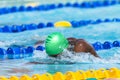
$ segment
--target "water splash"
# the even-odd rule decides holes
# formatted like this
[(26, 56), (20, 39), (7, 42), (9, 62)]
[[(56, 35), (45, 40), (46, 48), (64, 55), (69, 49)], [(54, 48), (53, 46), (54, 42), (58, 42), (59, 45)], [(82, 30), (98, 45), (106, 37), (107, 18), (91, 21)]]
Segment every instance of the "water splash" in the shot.
[[(69, 64), (78, 63), (76, 64), (81, 63), (101, 63), (99, 64), (104, 63), (119, 63), (120, 61), (120, 53), (119, 49), (116, 51), (115, 51), (116, 49), (113, 50), (111, 49), (113, 53), (109, 53), (111, 51), (107, 50), (99, 51), (98, 53), (101, 58), (97, 58), (92, 55), (89, 53), (78, 53), (74, 54), (73, 52), (66, 50), (63, 51), (63, 53), (56, 57), (51, 57), (47, 55), (45, 51), (43, 52), (39, 51), (35, 51), (34, 54), (35, 54), (34, 57), (33, 57), (29, 59), (31, 63), (32, 62), (37, 62), (41, 64)], [(114, 50), (115, 52), (113, 52)], [(110, 55), (112, 54), (112, 56)]]

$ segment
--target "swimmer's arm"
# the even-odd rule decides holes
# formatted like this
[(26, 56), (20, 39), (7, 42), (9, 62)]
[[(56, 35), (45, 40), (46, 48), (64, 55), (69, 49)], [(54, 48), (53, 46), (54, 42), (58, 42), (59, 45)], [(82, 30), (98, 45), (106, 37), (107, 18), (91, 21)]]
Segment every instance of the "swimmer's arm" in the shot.
[(100, 58), (91, 44), (88, 43), (89, 48), (89, 52), (94, 56)]
[(90, 54), (91, 52), (93, 56), (94, 55), (96, 57), (100, 58), (96, 52), (93, 47), (91, 47), (90, 52)]
[(34, 47), (40, 46), (40, 45), (44, 44), (44, 40), (41, 40), (37, 41), (34, 45)]

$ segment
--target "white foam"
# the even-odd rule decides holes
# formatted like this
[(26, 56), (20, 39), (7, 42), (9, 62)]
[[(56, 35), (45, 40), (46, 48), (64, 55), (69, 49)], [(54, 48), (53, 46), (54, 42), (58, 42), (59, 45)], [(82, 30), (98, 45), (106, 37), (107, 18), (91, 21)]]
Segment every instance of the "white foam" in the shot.
[(34, 60), (34, 62), (47, 63), (64, 63), (62, 64), (66, 63), (65, 64), (69, 63), (67, 64), (72, 63), (120, 63), (120, 54), (119, 53), (120, 51), (113, 53), (113, 56), (109, 57), (109, 59), (107, 58), (101, 58), (103, 57), (99, 58), (95, 57), (89, 53), (80, 53), (72, 54), (74, 53), (67, 50), (64, 50), (63, 53), (56, 57), (51, 57), (46, 54), (45, 51), (35, 51), (34, 53), (35, 55), (31, 59), (32, 63)]

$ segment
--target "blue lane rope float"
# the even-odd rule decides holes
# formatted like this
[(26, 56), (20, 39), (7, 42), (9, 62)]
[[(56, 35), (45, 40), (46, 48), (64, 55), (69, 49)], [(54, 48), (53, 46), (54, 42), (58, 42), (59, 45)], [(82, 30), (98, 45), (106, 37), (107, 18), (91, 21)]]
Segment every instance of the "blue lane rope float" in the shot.
[(102, 44), (101, 42), (96, 42), (92, 44), (94, 48), (96, 51), (101, 50), (111, 49), (113, 47), (120, 47), (120, 41), (115, 41), (111, 43), (112, 42), (106, 41)]
[(21, 6), (17, 7), (15, 6), (8, 8), (10, 7), (6, 8), (7, 7), (0, 8), (0, 15), (11, 13), (17, 12), (32, 11), (46, 11), (54, 9), (67, 7), (82, 8), (92, 8), (101, 7), (113, 5), (120, 4), (120, 1), (118, 0), (114, 0), (108, 1), (110, 0), (105, 0), (103, 1), (99, 1), (85, 2), (79, 3), (77, 2), (73, 3), (69, 3), (69, 2), (65, 4), (61, 3), (57, 4), (58, 5), (54, 4), (50, 4), (44, 5), (35, 6), (35, 7), (30, 6), (24, 7), (26, 6)]
[(26, 48), (22, 47), (10, 47), (7, 49), (6, 50), (2, 48), (0, 48), (0, 59), (7, 59), (5, 58), (10, 59), (17, 59), (29, 57), (33, 55), (34, 48), (30, 46)]
[[(0, 28), (0, 32), (5, 33), (13, 33), (22, 32), (28, 30), (33, 30), (47, 28), (54, 27), (55, 22), (54, 24), (53, 22), (49, 22), (46, 24), (42, 23), (34, 24), (29, 24), (15, 25), (10, 25), (12, 26), (6, 25)], [(70, 22), (73, 28), (75, 28), (89, 25), (93, 25), (103, 23), (116, 22), (120, 22), (120, 18), (115, 18), (111, 19), (107, 18), (105, 19), (101, 19), (91, 20), (87, 20), (73, 21)]]
[[(46, 48), (42, 46), (38, 46), (35, 48), (31, 46), (27, 46), (29, 47), (24, 48), (26, 47), (10, 47), (7, 49), (0, 48), (0, 59), (19, 59), (33, 56), (34, 49), (35, 50), (44, 51), (45, 49)], [(105, 43), (97, 42), (96, 42), (92, 44), (94, 48), (96, 51), (101, 50), (105, 50), (110, 49), (114, 47), (120, 47), (120, 41), (112, 41), (114, 42), (107, 41), (103, 42)]]
[(102, 19), (90, 20), (85, 20), (75, 21), (71, 21), (72, 27), (75, 27), (73, 28), (84, 26), (98, 24), (103, 23), (116, 22), (120, 22), (120, 18), (112, 18), (114, 19), (104, 18), (106, 19)]
[(32, 30), (46, 28), (55, 26), (52, 24), (54, 23), (49, 22), (46, 24), (42, 23), (36, 24), (30, 24), (16, 25), (11, 25), (13, 26), (5, 25), (5, 26), (0, 28), (0, 32), (8, 33), (12, 33), (21, 32), (28, 30)]

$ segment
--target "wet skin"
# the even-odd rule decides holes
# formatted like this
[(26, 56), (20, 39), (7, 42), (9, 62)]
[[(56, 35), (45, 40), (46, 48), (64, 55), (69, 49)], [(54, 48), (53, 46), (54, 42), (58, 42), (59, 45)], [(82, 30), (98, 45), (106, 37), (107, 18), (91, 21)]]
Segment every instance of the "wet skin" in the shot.
[(83, 39), (78, 39), (71, 37), (69, 38), (67, 38), (67, 39), (69, 43), (69, 45), (74, 46), (72, 48), (68, 48), (68, 50), (73, 51), (76, 53), (85, 52), (85, 53), (89, 53), (96, 57), (99, 57), (94, 49), (92, 45), (91, 45), (86, 41)]

